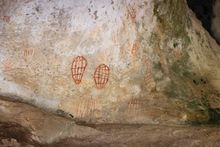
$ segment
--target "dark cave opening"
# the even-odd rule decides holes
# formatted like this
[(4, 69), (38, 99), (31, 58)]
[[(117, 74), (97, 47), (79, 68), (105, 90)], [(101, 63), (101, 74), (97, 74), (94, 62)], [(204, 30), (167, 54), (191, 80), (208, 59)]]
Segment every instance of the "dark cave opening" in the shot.
[(220, 44), (220, 40), (218, 40), (218, 39), (214, 34), (213, 30), (212, 29), (212, 22), (213, 18), (215, 18), (216, 17), (213, 10), (214, 10), (214, 6), (216, 2), (216, 0), (187, 0), (188, 5), (190, 9), (194, 12), (196, 16), (201, 22), (203, 26), (216, 41)]

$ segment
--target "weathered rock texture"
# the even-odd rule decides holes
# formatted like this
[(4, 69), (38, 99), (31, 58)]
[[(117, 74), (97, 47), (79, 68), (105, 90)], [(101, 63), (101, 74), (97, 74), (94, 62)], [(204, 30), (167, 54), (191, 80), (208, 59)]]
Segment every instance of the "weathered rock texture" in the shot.
[(151, 147), (178, 146), (196, 147), (211, 146), (216, 147), (220, 145), (220, 128), (217, 126), (176, 126), (148, 125), (116, 125), (112, 124), (106, 125), (91, 125), (92, 128), (75, 124), (72, 121), (43, 111), (38, 108), (21, 103), (0, 100), (0, 146), (3, 147), (71, 147), (97, 147), (101, 146), (108, 147), (122, 147), (147, 146)]
[(78, 0), (0, 0), (0, 60), (0, 94), (17, 100), (21, 100), (71, 117), (75, 120), (96, 123), (182, 123), (200, 121), (218, 120), (218, 110), (220, 106), (220, 99), (218, 95), (220, 80), (220, 66), (219, 62), (220, 56), (220, 48), (204, 29), (188, 8), (185, 1), (173, 0), (126, 0), (122, 1), (106, 0), (86, 0), (82, 1)]
[(216, 0), (215, 3), (213, 13), (214, 13), (214, 17), (212, 21), (212, 31), (215, 37), (220, 44), (220, 8), (219, 10), (220, 6), (220, 0)]
[[(16, 138), (16, 129), (12, 127), (11, 132), (8, 136), (12, 139), (18, 139), (17, 137), (24, 138), (32, 140), (36, 142), (46, 143), (50, 143), (58, 140), (70, 137), (76, 138), (79, 136), (83, 138), (84, 137), (93, 136), (100, 135), (101, 132), (89, 127), (76, 125), (74, 121), (49, 113), (42, 111), (39, 109), (32, 106), (30, 106), (26, 104), (13, 102), (2, 100), (0, 100), (0, 123), (4, 123), (3, 124), (2, 130), (7, 129), (7, 125), (3, 125), (8, 123), (10, 127), (11, 122), (13, 127), (14, 126), (18, 126), (16, 127), (19, 128), (19, 126), (13, 124), (18, 124), (23, 127), (27, 128), (20, 132), (22, 132), (28, 136), (24, 136), (21, 134), (17, 134)], [(0, 134), (0, 137), (2, 137), (2, 134)], [(26, 133), (29, 131), (31, 133)], [(15, 133), (12, 133), (14, 131)]]

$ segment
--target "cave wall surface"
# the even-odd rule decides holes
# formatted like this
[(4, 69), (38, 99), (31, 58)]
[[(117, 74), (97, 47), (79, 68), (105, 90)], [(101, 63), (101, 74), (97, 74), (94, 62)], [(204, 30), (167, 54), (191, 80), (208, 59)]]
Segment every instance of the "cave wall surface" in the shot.
[(218, 109), (220, 105), (219, 91), (220, 87), (220, 66), (219, 62), (220, 56), (220, 48), (216, 43), (202, 27), (200, 22), (196, 19), (193, 13), (189, 10), (185, 1), (173, 0), (126, 0), (122, 1), (108, 0), (44, 0), (0, 0), (0, 95), (9, 97), (14, 100), (20, 100), (69, 117), (77, 121), (83, 121), (92, 123), (181, 123), (199, 121), (210, 121), (214, 116), (218, 116)]
[(220, 24), (219, 26), (220, 22), (220, 9), (219, 11), (220, 5), (220, 0), (215, 0), (215, 3), (213, 7), (214, 7), (213, 11), (214, 15), (212, 22), (212, 31), (219, 44), (220, 44), (220, 26), (219, 28)]

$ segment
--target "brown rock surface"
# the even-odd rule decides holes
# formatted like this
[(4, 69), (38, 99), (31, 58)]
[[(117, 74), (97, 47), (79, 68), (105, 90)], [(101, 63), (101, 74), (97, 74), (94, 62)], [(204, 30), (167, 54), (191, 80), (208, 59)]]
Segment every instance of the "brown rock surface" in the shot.
[[(106, 147), (112, 146), (119, 147), (132, 147), (137, 146), (162, 147), (166, 146), (177, 147), (183, 146), (192, 147), (201, 147), (209, 146), (216, 147), (220, 145), (220, 127), (215, 125), (197, 126), (182, 125), (174, 126), (152, 125), (123, 125), (119, 124), (111, 125), (112, 124), (99, 125), (91, 124), (87, 126), (81, 126), (74, 124), (71, 120), (63, 118), (47, 112), (43, 112), (38, 108), (21, 103), (5, 101), (6, 100), (0, 100), (0, 146), (3, 147), (64, 147), (97, 147), (101, 146)], [(13, 116), (9, 118), (1, 116)]]
[(2, 100), (0, 100), (0, 122), (7, 123), (15, 123), (24, 127), (28, 129), (32, 135), (31, 138), (39, 142), (45, 143), (49, 143), (54, 141), (60, 139), (68, 137), (75, 137), (80, 136), (82, 137), (96, 135), (100, 133), (100, 132), (88, 127), (86, 127), (80, 126), (75, 124), (75, 122), (69, 119), (59, 116), (45, 112), (35, 107), (25, 104), (18, 102), (13, 102)]

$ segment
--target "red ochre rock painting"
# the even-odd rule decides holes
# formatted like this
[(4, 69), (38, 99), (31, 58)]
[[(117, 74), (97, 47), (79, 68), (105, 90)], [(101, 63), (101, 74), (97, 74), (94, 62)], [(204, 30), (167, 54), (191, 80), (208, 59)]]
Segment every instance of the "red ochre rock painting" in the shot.
[(135, 22), (136, 20), (136, 9), (134, 8), (135, 7), (130, 5), (128, 6), (127, 7), (128, 16), (131, 18), (132, 22)]
[(132, 55), (136, 56), (137, 54), (137, 52), (140, 47), (140, 43), (137, 41), (136, 40), (132, 47), (131, 54), (132, 52)]
[(86, 117), (84, 116), (92, 115), (92, 114), (95, 110), (97, 107), (97, 102), (95, 100), (91, 99), (84, 99), (82, 100), (81, 100), (79, 104), (78, 104), (76, 108), (76, 112), (75, 116), (81, 118)]
[(71, 65), (72, 77), (73, 79), (76, 84), (80, 84), (84, 73), (87, 65), (87, 60), (82, 56), (77, 56), (77, 57), (73, 59), (72, 66)]
[(30, 48), (26, 48), (24, 49), (23, 50), (23, 55), (25, 58), (30, 57), (32, 57), (34, 54), (34, 49)]
[(12, 59), (9, 58), (3, 61), (4, 71), (9, 71), (13, 69), (13, 64), (14, 66)]
[(153, 76), (152, 66), (152, 62), (147, 58), (145, 61), (147, 67), (147, 71), (145, 77), (144, 78), (145, 84), (149, 91), (151, 91), (155, 86), (155, 84)]
[(93, 77), (97, 88), (100, 89), (104, 88), (106, 85), (109, 79), (110, 69), (107, 65), (103, 64), (99, 65), (96, 69), (94, 73), (94, 76)]
[(10, 16), (3, 16), (2, 20), (5, 22), (9, 23), (10, 21)]
[(181, 58), (182, 54), (182, 51), (179, 49), (175, 49), (171, 52), (173, 52), (174, 58), (178, 59)]
[(137, 112), (137, 111), (142, 109), (143, 105), (143, 101), (138, 99), (132, 98), (128, 103), (128, 111), (131, 112)]

